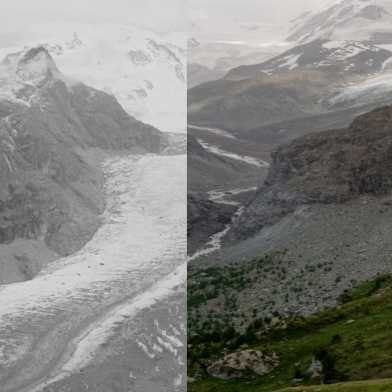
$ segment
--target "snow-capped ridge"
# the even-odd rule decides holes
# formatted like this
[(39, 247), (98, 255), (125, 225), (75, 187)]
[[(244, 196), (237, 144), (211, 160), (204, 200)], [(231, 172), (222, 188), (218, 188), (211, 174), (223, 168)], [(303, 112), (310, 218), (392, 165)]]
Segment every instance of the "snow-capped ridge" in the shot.
[(368, 42), (349, 40), (339, 40), (333, 41), (322, 39), (317, 39), (308, 43), (298, 45), (276, 57), (261, 64), (244, 67), (240, 67), (231, 71), (227, 76), (228, 79), (241, 79), (252, 77), (257, 77), (261, 72), (270, 76), (277, 73), (294, 71), (298, 70), (303, 71), (307, 71), (311, 70), (315, 71), (328, 72), (332, 75), (341, 76), (350, 76), (354, 75), (366, 76), (375, 74), (383, 70), (387, 61), (392, 58), (392, 52), (388, 49), (379, 47)]
[(315, 39), (350, 40), (372, 41), (374, 43), (385, 43), (392, 42), (392, 7), (389, 2), (381, 0), (341, 0), (341, 1), (330, 3), (315, 12), (305, 14), (301, 17), (294, 20), (288, 40), (303, 43), (309, 42)]

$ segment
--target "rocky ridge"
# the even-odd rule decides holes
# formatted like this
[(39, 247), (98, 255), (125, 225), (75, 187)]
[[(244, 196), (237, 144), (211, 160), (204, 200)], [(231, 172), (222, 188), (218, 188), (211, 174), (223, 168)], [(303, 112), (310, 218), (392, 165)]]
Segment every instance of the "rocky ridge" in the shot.
[(391, 176), (392, 168), (391, 154), (392, 138), (392, 107), (388, 106), (373, 111), (355, 119), (349, 128), (322, 132), (305, 136), (277, 149), (272, 156), (272, 165), (264, 185), (239, 222), (237, 232), (245, 233), (249, 229), (248, 233), (255, 232), (263, 227), (274, 223), (302, 205), (343, 203), (367, 195), (376, 196), (388, 194), (392, 188)]

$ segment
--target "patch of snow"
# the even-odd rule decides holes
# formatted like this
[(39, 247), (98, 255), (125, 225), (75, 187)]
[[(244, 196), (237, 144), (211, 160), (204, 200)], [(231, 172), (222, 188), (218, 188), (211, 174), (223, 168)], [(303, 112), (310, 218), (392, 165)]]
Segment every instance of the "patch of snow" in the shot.
[(285, 68), (291, 70), (292, 70), (298, 67), (298, 61), (302, 55), (303, 54), (295, 54), (297, 55), (291, 54), (293, 55), (289, 55), (282, 58), (283, 62), (281, 63), (279, 63), (278, 68)]
[(226, 151), (216, 146), (213, 146), (207, 143), (200, 139), (198, 139), (198, 141), (202, 146), (204, 148), (208, 151), (217, 155), (219, 155), (236, 160), (255, 166), (260, 167), (267, 168), (271, 165), (267, 162), (253, 157), (243, 155), (239, 155), (231, 152)]
[(244, 189), (238, 188), (230, 190), (213, 190), (208, 192), (208, 194), (209, 200), (219, 204), (223, 204), (237, 206), (241, 204), (238, 201), (228, 200), (226, 198), (231, 196), (235, 196), (240, 194), (249, 192), (253, 192), (257, 190), (257, 187), (249, 187), (251, 188), (246, 188)]
[(341, 41), (328, 41), (324, 43), (323, 42), (323, 47), (330, 50), (335, 49), (337, 49), (341, 47), (342, 43)]
[(189, 123), (188, 128), (196, 130), (206, 131), (217, 135), (232, 139), (236, 139), (236, 137), (234, 135), (227, 131), (221, 129), (209, 127), (199, 126), (198, 126), (190, 124)]

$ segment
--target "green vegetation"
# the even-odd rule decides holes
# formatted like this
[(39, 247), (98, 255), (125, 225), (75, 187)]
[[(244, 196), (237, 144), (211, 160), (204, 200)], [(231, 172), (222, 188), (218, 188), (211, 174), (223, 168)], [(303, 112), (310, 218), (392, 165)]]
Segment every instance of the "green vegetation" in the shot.
[(289, 388), (279, 391), (280, 392), (388, 392), (392, 391), (392, 379), (387, 379), (385, 380), (364, 381), (360, 382), (349, 382), (330, 385), (316, 386), (307, 387)]
[[(319, 386), (306, 389), (305, 387), (289, 389), (286, 391), (318, 391), (323, 392), (348, 391), (392, 391), (392, 381), (368, 382), (364, 384), (354, 384), (349, 382), (358, 380), (381, 379), (392, 377), (392, 278), (388, 276), (381, 276), (372, 281), (365, 282), (343, 295), (339, 306), (307, 318), (297, 318), (290, 321), (285, 326), (271, 329), (267, 320), (259, 320), (248, 327), (241, 333), (235, 331), (228, 323), (215, 321), (209, 332), (196, 334), (189, 339), (189, 375), (197, 381), (189, 383), (188, 392), (268, 392), (281, 390), (290, 386), (295, 378), (301, 379), (301, 384), (314, 384), (307, 371), (314, 358), (320, 360), (324, 365), (323, 382), (336, 385)], [(263, 377), (245, 375), (242, 380), (226, 381), (210, 378), (206, 371), (208, 364), (228, 351), (234, 351), (241, 348), (245, 344), (252, 349), (278, 353), (281, 365), (268, 375)], [(343, 382), (343, 385), (334, 384)]]
[[(212, 334), (218, 331), (221, 335), (222, 329), (244, 329), (251, 323), (258, 319), (258, 308), (238, 305), (238, 297), (242, 292), (246, 296), (247, 290), (252, 288), (264, 282), (268, 274), (272, 274), (280, 281), (285, 281), (287, 274), (286, 268), (281, 265), (283, 253), (276, 253), (245, 263), (237, 263), (204, 269), (189, 274), (187, 294), (188, 302), (188, 317), (189, 333), (191, 337), (202, 336), (203, 340), (205, 335)], [(260, 295), (257, 300), (263, 302), (263, 309), (271, 310), (272, 317), (274, 302), (267, 296)], [(208, 305), (213, 302), (213, 306)]]

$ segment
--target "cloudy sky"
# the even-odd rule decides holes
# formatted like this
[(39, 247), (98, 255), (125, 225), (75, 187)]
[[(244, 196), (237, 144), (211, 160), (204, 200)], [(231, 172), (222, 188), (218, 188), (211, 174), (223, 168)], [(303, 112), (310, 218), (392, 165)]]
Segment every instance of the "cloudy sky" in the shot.
[(219, 40), (238, 41), (267, 42), (282, 39), (286, 32), (289, 24), (289, 21), (306, 11), (317, 9), (333, 0), (188, 0), (189, 7), (189, 14), (191, 21), (191, 34), (200, 40), (215, 41)]
[(213, 41), (226, 40), (233, 41), (268, 42), (281, 39), (285, 34), (290, 20), (307, 10), (318, 8), (323, 4), (334, 0), (111, 0), (67, 0), (63, 1), (55, 0), (0, 0), (0, 44), (17, 38), (25, 26), (46, 22), (61, 21), (107, 23), (132, 23), (158, 31), (189, 31), (190, 35), (202, 40)]
[(186, 26), (186, 0), (88, 0), (0, 0), (0, 42), (5, 39), (4, 35), (14, 34), (24, 26), (32, 23), (51, 22), (58, 20), (63, 21), (84, 22), (135, 23), (139, 25), (160, 31), (175, 30), (184, 30)]

